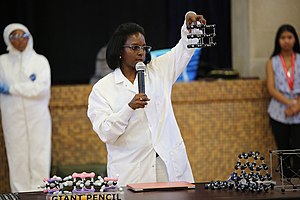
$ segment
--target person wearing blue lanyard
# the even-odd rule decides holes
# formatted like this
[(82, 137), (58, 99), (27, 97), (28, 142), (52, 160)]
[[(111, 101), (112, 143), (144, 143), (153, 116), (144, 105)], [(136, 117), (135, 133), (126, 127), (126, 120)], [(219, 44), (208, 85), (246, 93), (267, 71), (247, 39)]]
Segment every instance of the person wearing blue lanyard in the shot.
[[(271, 100), (268, 108), (268, 112), (270, 117), (270, 123), (277, 146), (278, 150), (291, 150), (300, 149), (300, 52), (299, 41), (296, 30), (292, 25), (286, 24), (280, 26), (276, 33), (274, 50), (270, 58), (267, 63), (266, 69), (267, 79), (267, 87), (268, 91), (271, 96)], [(290, 156), (284, 156), (283, 175), (287, 178), (292, 178), (300, 175), (300, 158), (296, 156)]]

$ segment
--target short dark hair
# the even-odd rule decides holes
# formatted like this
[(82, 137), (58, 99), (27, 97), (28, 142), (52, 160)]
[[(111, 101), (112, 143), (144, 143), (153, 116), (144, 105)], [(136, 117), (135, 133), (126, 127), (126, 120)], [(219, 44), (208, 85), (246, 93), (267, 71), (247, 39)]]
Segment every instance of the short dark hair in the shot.
[(283, 24), (278, 28), (275, 39), (275, 45), (274, 50), (271, 56), (272, 57), (273, 57), (279, 54), (281, 50), (280, 43), (279, 45), (279, 40), (281, 35), (284, 31), (288, 31), (288, 32), (292, 33), (295, 38), (295, 43), (293, 49), (294, 52), (300, 53), (299, 39), (295, 29), (292, 25), (288, 24)]
[[(144, 28), (139, 25), (135, 23), (124, 23), (120, 25), (119, 25), (111, 37), (108, 43), (106, 53), (106, 60), (109, 67), (113, 70), (120, 67), (120, 58), (121, 52), (125, 43), (129, 36), (138, 33), (140, 33), (145, 36)], [(151, 58), (149, 53), (147, 53), (146, 56), (147, 63), (150, 61), (149, 56), (151, 60)]]

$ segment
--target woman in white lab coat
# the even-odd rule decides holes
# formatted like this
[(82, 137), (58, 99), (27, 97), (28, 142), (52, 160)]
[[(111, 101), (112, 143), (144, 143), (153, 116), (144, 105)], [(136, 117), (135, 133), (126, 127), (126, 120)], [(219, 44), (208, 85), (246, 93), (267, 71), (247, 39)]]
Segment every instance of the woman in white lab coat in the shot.
[[(194, 49), (188, 49), (187, 30), (186, 25), (198, 21), (206, 23), (203, 17), (193, 12), (188, 12), (185, 17), (185, 22), (181, 29), (181, 38), (176, 46), (168, 53), (147, 63), (146, 56), (150, 51), (151, 47), (146, 44), (144, 29), (136, 23), (127, 23), (120, 25), (112, 36), (108, 44), (106, 57), (108, 65), (114, 71), (103, 78), (95, 84), (89, 97), (88, 111), (87, 114), (91, 121), (94, 130), (106, 145), (108, 154), (107, 172), (109, 177), (119, 177), (119, 185), (125, 185), (130, 183), (153, 182), (183, 181), (194, 182), (191, 167), (186, 153), (186, 149), (174, 114), (171, 102), (171, 95), (172, 87), (178, 77), (187, 65), (194, 52)], [(147, 64), (145, 71), (145, 93), (138, 93), (138, 80), (135, 66), (139, 62), (144, 62), (144, 60)]]
[(4, 31), (3, 36), (7, 47), (8, 53), (0, 56), (0, 104), (2, 123), (9, 168), (10, 184), (12, 192), (29, 191), (37, 190), (43, 179), (50, 176), (51, 146), (51, 119), (49, 109), (51, 79), (50, 68), (48, 61), (45, 57), (36, 53), (33, 48), (33, 41), (32, 36), (26, 27), (21, 24), (15, 23), (7, 26)]

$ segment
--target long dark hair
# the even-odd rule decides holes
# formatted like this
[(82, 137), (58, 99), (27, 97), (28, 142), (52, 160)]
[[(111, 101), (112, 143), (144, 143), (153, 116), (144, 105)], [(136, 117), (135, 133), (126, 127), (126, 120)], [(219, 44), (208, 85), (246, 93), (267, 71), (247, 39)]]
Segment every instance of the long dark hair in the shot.
[(294, 52), (300, 53), (299, 39), (295, 29), (292, 25), (288, 24), (282, 24), (277, 31), (275, 39), (275, 47), (273, 52), (271, 56), (272, 57), (273, 57), (279, 54), (281, 50), (280, 43), (279, 45), (279, 40), (281, 35), (284, 31), (288, 31), (288, 32), (292, 33), (295, 39), (295, 43), (293, 49)]
[[(145, 33), (143, 27), (135, 23), (126, 23), (119, 25), (111, 37), (108, 43), (106, 53), (106, 60), (109, 67), (113, 70), (120, 67), (121, 63), (120, 62), (120, 58), (121, 52), (126, 41), (128, 37), (129, 36), (138, 33), (140, 33), (145, 36)], [(145, 62), (148, 63), (149, 62), (151, 58), (150, 53), (146, 53), (146, 58)]]

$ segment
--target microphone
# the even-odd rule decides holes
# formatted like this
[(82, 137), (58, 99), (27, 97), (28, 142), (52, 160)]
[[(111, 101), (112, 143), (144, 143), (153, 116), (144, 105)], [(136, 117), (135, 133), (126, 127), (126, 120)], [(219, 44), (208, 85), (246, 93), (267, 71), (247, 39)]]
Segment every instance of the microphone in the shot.
[(145, 83), (144, 74), (146, 67), (144, 63), (142, 62), (138, 62), (135, 67), (137, 72), (138, 78), (138, 87), (139, 93), (145, 93)]

